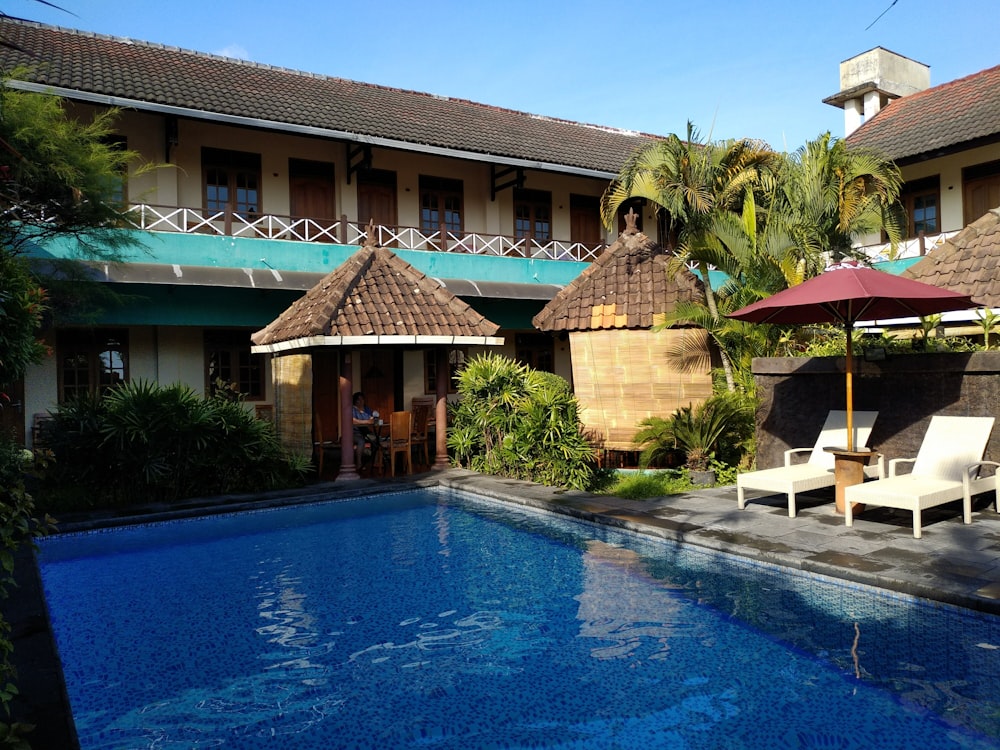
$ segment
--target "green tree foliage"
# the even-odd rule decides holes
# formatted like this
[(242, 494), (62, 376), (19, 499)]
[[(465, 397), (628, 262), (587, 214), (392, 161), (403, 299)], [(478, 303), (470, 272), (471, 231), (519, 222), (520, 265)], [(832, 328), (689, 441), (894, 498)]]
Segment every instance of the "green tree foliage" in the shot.
[(99, 113), (89, 122), (75, 119), (68, 114), (63, 100), (58, 97), (21, 91), (0, 85), (0, 200), (5, 212), (0, 223), (0, 247), (9, 254), (24, 251), (28, 244), (55, 237), (71, 236), (76, 239), (80, 257), (117, 261), (121, 250), (132, 243), (128, 235), (118, 230), (129, 225), (118, 195), (130, 165), (137, 162), (138, 153), (115, 146), (113, 126), (118, 114), (116, 109)]
[(894, 249), (901, 238), (906, 221), (898, 199), (903, 179), (897, 166), (886, 157), (870, 149), (850, 148), (845, 141), (834, 138), (827, 132), (803, 146), (790, 156), (776, 184), (771, 208), (774, 220), (782, 222), (794, 236), (801, 253), (807, 279), (824, 269), (814, 263), (856, 256), (851, 243), (860, 236), (885, 232)]
[(487, 354), (472, 358), (457, 376), (460, 400), (453, 411), (453, 425), (448, 438), (448, 446), (452, 450), (457, 464), (484, 473), (529, 480), (552, 486), (585, 489), (592, 479), (594, 466), (593, 448), (582, 434), (577, 402), (565, 380), (552, 374), (541, 372), (502, 356)]
[[(762, 142), (749, 139), (702, 142), (697, 129), (689, 122), (685, 139), (672, 135), (636, 150), (602, 197), (602, 214), (605, 224), (610, 227), (616, 222), (619, 207), (629, 198), (642, 197), (652, 203), (667, 219), (671, 230), (678, 232), (677, 262), (672, 264), (669, 272), (676, 274), (690, 263), (697, 268), (705, 289), (705, 306), (711, 319), (721, 320), (715, 291), (709, 273), (710, 268), (725, 269), (730, 265), (731, 254), (711, 229), (717, 215), (742, 210), (746, 196), (751, 196), (766, 174), (779, 169), (781, 159)], [(732, 367), (726, 349), (719, 349), (730, 390), (735, 389)]]
[(687, 468), (705, 470), (715, 460), (734, 466), (740, 464), (752, 447), (754, 429), (752, 400), (739, 393), (722, 393), (714, 396), (702, 403), (679, 408), (667, 418), (653, 417), (643, 420), (633, 439), (636, 444), (644, 447), (640, 457), (640, 466), (645, 467), (676, 449), (684, 450)]
[[(112, 139), (113, 110), (100, 115), (88, 124), (68, 117), (61, 100), (53, 96), (23, 92), (8, 87), (0, 81), (0, 392), (23, 376), (27, 368), (43, 359), (47, 351), (38, 333), (54, 306), (68, 310), (67, 300), (86, 298), (79, 265), (72, 260), (29, 265), (25, 252), (35, 243), (66, 236), (74, 239), (77, 257), (117, 261), (122, 250), (134, 242), (122, 229), (127, 220), (115, 199), (134, 153), (114, 147)], [(33, 519), (34, 498), (26, 491), (24, 457), (8, 435), (0, 435), (0, 554), (3, 564), (0, 574), (0, 597), (5, 597), (11, 581), (13, 552), (40, 531)], [(10, 701), (17, 691), (11, 681), (9, 625), (0, 619), (0, 703), (10, 719)], [(23, 735), (26, 728), (16, 722), (0, 724), (0, 746), (27, 747)], [(7, 396), (0, 395), (1, 408)], [(72, 288), (73, 296), (62, 293)], [(91, 291), (101, 287), (89, 284)]]
[(203, 398), (186, 385), (159, 386), (142, 380), (119, 385), (101, 396), (86, 396), (62, 405), (54, 414), (46, 436), (55, 459), (38, 494), (40, 502), (55, 509), (115, 506), (152, 502), (172, 502), (183, 498), (241, 492), (258, 492), (301, 484), (309, 465), (287, 453), (281, 446), (271, 423), (256, 419), (240, 400), (220, 397)]
[[(33, 278), (23, 259), (0, 252), (0, 389), (24, 376), (27, 366), (41, 361), (47, 350), (39, 335), (39, 330), (46, 307), (46, 294)], [(0, 396), (0, 407), (5, 405), (6, 399)]]

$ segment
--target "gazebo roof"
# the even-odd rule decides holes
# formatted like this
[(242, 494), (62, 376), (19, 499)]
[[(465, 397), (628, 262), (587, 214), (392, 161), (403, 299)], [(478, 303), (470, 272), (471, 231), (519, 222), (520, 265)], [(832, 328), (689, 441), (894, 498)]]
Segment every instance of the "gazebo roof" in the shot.
[(937, 247), (924, 258), (908, 268), (902, 275), (970, 296), (976, 301), (990, 308), (1000, 307), (1000, 208), (994, 208)]
[(702, 282), (686, 269), (671, 277), (666, 273), (671, 253), (631, 226), (593, 263), (573, 281), (558, 293), (532, 320), (535, 327), (544, 331), (579, 331), (609, 329), (647, 329), (662, 320), (665, 313), (672, 311), (679, 300), (699, 300), (702, 295)]
[(431, 278), (422, 273), (387, 249), (365, 246), (321, 280), (266, 327), (251, 336), (254, 353), (274, 353), (320, 346), (415, 345), (500, 345), (504, 339), (495, 337), (500, 327), (487, 319)]

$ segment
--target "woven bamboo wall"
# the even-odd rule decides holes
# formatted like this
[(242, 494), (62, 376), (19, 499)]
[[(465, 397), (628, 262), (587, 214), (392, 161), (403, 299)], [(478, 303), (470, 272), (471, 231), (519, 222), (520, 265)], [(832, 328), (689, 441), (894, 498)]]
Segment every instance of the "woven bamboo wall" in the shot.
[(308, 456), (312, 453), (312, 401), (313, 377), (312, 356), (308, 354), (289, 354), (272, 358), (272, 374), (275, 396), (275, 424), (283, 446), (287, 449)]
[[(581, 405), (581, 418), (586, 430), (603, 439), (605, 448), (617, 450), (635, 450), (632, 440), (640, 421), (651, 416), (667, 416), (679, 407), (701, 402), (712, 394), (708, 348), (703, 332), (672, 330), (661, 331), (612, 329), (570, 333), (574, 391)], [(668, 351), (677, 344), (680, 336), (701, 336), (700, 345), (704, 352), (704, 372), (684, 373), (671, 368)]]

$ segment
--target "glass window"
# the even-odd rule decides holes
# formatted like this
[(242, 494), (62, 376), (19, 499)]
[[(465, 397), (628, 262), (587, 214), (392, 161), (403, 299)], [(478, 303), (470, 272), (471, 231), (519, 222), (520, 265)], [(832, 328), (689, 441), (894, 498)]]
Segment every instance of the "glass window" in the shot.
[(939, 220), (939, 176), (935, 176), (907, 183), (903, 188), (900, 194), (900, 200), (906, 213), (907, 219), (906, 238), (915, 238), (922, 232), (926, 235), (938, 234), (941, 230)]
[(543, 191), (529, 190), (515, 190), (514, 199), (514, 230), (515, 238), (530, 238), (540, 243), (549, 242), (552, 238), (552, 225), (551, 194)]
[[(466, 348), (449, 349), (448, 355), (449, 367), (449, 380), (447, 393), (457, 393), (456, 376), (466, 363), (468, 352)], [(424, 355), (425, 387), (425, 394), (437, 394), (437, 350), (425, 350)]]
[(59, 365), (59, 401), (64, 402), (80, 396), (97, 394), (118, 384), (128, 382), (128, 335), (126, 330), (98, 329), (85, 330), (73, 329), (59, 332), (57, 336), (57, 354)]
[(462, 232), (463, 186), (462, 181), (420, 176), (420, 198), (421, 202), (420, 229), (424, 234), (429, 235), (439, 231), (459, 236)]
[(515, 339), (515, 358), (520, 362), (540, 371), (554, 372), (554, 341), (551, 335), (544, 334), (516, 334)]
[(250, 401), (265, 399), (264, 362), (263, 356), (251, 353), (250, 331), (234, 330), (210, 330), (205, 332), (205, 348), (206, 392), (213, 395), (220, 391), (237, 391)]
[(205, 211), (209, 213), (215, 213), (229, 210), (245, 218), (250, 218), (260, 213), (260, 156), (256, 154), (208, 148), (202, 148), (202, 167), (204, 178)]

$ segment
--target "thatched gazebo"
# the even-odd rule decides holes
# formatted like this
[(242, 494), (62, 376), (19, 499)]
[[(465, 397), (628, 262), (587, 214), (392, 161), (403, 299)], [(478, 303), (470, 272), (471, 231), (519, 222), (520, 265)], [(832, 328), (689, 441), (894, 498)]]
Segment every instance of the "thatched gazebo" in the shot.
[[(252, 352), (272, 354), (272, 376), (275, 392), (275, 422), (283, 442), (289, 449), (308, 454), (312, 452), (316, 410), (324, 410), (330, 435), (349, 436), (341, 441), (341, 468), (337, 478), (355, 478), (352, 425), (353, 370), (351, 352), (362, 347), (397, 347), (436, 348), (439, 372), (447, 372), (447, 347), (474, 345), (502, 345), (504, 339), (496, 337), (499, 328), (430, 277), (426, 276), (389, 250), (367, 244), (296, 301), (268, 326), (252, 335)], [(435, 467), (447, 466), (446, 429), (447, 378), (437, 378), (435, 420), (437, 425)], [(340, 374), (338, 393), (326, 393), (323, 387), (314, 388), (314, 372), (321, 367)]]
[[(673, 276), (668, 275), (669, 252), (636, 229), (633, 217), (624, 231), (605, 253), (564, 289), (532, 320), (538, 330), (567, 333), (570, 341), (574, 391), (581, 405), (581, 420), (594, 442), (609, 451), (638, 451), (632, 440), (640, 421), (651, 416), (667, 416), (679, 407), (702, 401), (711, 395), (710, 351), (705, 333), (699, 329), (667, 329), (655, 332), (651, 331), (680, 300), (696, 301), (703, 298), (703, 284), (686, 269)], [(679, 367), (677, 355), (683, 337), (687, 337), (687, 350), (700, 354), (692, 359), (700, 363), (693, 369)]]

